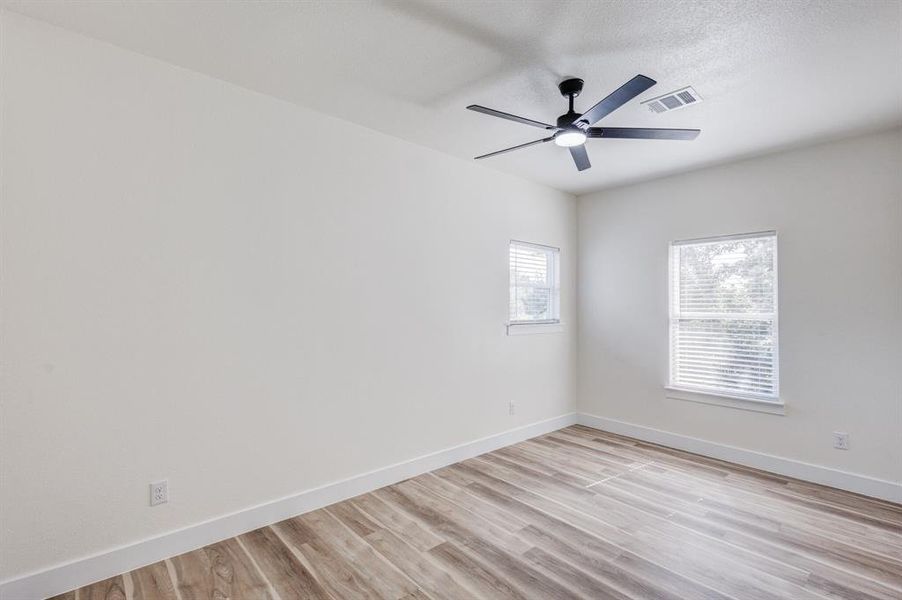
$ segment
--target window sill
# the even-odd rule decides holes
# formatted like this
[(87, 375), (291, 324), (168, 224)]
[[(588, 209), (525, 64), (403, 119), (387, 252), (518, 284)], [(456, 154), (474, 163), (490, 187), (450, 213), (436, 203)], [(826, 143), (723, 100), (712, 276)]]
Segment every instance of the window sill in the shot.
[(506, 331), (508, 336), (517, 335), (543, 334), (552, 333), (559, 333), (564, 331), (564, 327), (562, 323), (540, 323), (532, 324), (526, 323), (510, 324), (506, 324)]
[(705, 404), (777, 415), (785, 416), (786, 412), (785, 404), (779, 400), (767, 400), (728, 395), (681, 388), (665, 386), (665, 394), (668, 399), (695, 402)]

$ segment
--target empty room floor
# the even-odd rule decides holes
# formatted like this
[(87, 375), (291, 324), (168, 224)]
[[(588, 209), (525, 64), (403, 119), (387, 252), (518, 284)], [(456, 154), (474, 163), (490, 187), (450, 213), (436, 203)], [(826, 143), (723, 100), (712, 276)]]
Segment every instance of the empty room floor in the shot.
[(577, 425), (505, 448), (62, 595), (65, 600), (255, 598), (493, 598), (642, 598), (703, 599), (813, 598), (896, 599), (902, 597), (902, 506), (690, 454)]

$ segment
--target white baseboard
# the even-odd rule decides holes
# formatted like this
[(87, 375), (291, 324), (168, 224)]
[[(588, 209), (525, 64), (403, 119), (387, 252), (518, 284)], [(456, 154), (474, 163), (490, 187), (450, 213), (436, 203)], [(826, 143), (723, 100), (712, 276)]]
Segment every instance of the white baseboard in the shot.
[(727, 445), (613, 419), (582, 413), (578, 413), (578, 423), (593, 428), (661, 445), (739, 464), (806, 481), (829, 486), (897, 503), (902, 503), (902, 483), (884, 480)]
[(570, 413), (442, 450), (263, 504), (141, 541), (0, 583), (0, 600), (35, 600), (58, 594), (183, 553), (398, 482), (405, 479), (577, 423), (577, 414)]

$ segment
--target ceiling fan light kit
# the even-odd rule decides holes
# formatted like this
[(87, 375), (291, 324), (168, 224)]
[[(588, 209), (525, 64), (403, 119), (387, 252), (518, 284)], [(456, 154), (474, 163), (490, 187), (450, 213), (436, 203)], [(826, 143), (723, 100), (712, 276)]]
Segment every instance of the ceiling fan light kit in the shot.
[(701, 131), (697, 129), (623, 128), (591, 127), (598, 121), (653, 86), (657, 82), (641, 74), (636, 76), (585, 112), (577, 113), (574, 109), (574, 100), (581, 93), (584, 83), (582, 79), (572, 78), (562, 81), (558, 86), (561, 94), (568, 98), (568, 112), (558, 117), (553, 125), (477, 105), (469, 105), (468, 109), (485, 114), (554, 132), (551, 136), (475, 157), (475, 159), (483, 159), (531, 146), (553, 141), (558, 146), (568, 148), (579, 172), (592, 167), (584, 145), (588, 138), (651, 139), (694, 140)]
[(554, 135), (554, 140), (555, 144), (562, 147), (571, 147), (584, 144), (587, 138), (586, 134), (582, 131), (574, 128), (574, 129), (561, 131)]

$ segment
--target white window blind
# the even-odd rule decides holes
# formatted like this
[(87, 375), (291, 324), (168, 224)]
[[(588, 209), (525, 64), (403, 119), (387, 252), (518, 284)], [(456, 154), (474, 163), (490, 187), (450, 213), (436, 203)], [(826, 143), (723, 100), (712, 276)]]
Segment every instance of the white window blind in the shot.
[(671, 248), (670, 387), (737, 397), (772, 401), (778, 401), (777, 260), (776, 233), (762, 233), (672, 243)]
[(510, 293), (509, 320), (511, 324), (558, 323), (560, 319), (559, 306), (559, 249), (550, 247), (511, 240), (509, 249), (510, 275)]

